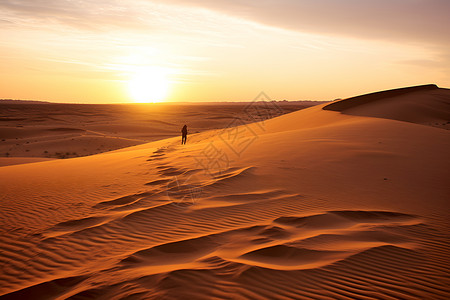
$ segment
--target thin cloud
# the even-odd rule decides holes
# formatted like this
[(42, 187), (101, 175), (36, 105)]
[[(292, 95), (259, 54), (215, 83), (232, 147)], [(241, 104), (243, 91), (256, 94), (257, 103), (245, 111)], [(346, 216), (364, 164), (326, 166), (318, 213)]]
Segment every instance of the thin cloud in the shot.
[[(124, 5), (116, 1), (79, 1), (57, 0), (5, 0), (0, 2), (0, 20), (21, 26), (26, 25), (33, 26), (52, 25), (56, 24), (65, 25), (82, 30), (101, 31), (115, 29), (150, 30), (161, 30), (151, 25), (152, 18), (161, 17), (151, 13), (147, 2), (135, 2), (131, 4)], [(145, 13), (146, 18), (141, 17)]]
[[(179, 19), (169, 15), (163, 15), (152, 9), (156, 5), (168, 5), (199, 7), (275, 27), (317, 34), (352, 37), (362, 39), (375, 39), (399, 42), (408, 42), (438, 44), (449, 44), (448, 39), (450, 35), (450, 0), (380, 0), (376, 1), (358, 0), (263, 0), (259, 1), (249, 0), (171, 0), (129, 1), (125, 2), (112, 0), (87, 1), (51, 0), (2, 0), (0, 4), (0, 18), (2, 22), (18, 23), (30, 20), (42, 20), (49, 23), (60, 23), (81, 29), (96, 30), (119, 28), (141, 30), (161, 30), (159, 20), (166, 18), (175, 22)], [(152, 26), (154, 20), (158, 22)]]
[(163, 0), (167, 3), (202, 8), (265, 25), (305, 33), (317, 34), (323, 36), (338, 37), (387, 42), (394, 44), (415, 46), (423, 49), (428, 53), (434, 53), (431, 59), (434, 63), (415, 62), (411, 64), (420, 65), (426, 65), (430, 68), (446, 72), (450, 71), (450, 38), (450, 1), (446, 0), (379, 0), (375, 1), (365, 0), (263, 0), (259, 1), (249, 0)]
[(446, 43), (450, 34), (450, 23), (449, 19), (450, 1), (446, 0), (380, 0), (376, 1), (356, 0), (320, 0), (316, 1), (302, 0), (264, 0), (260, 1), (244, 0), (164, 0), (165, 4), (169, 2), (176, 4), (196, 6), (255, 21), (267, 25), (294, 30), (319, 34), (335, 35), (366, 39), (378, 39), (382, 40), (439, 43)]

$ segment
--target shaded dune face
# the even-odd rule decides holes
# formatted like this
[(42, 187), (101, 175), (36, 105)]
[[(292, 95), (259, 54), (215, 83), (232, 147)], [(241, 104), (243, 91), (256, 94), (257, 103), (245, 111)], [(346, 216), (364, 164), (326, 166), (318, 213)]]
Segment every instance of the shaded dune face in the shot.
[(338, 101), (328, 104), (323, 107), (324, 110), (341, 111), (352, 108), (358, 106), (363, 105), (388, 98), (400, 96), (410, 93), (421, 91), (427, 91), (437, 89), (439, 88), (433, 84), (429, 84), (427, 85), (423, 85), (411, 87), (401, 88), (383, 91), (371, 93), (353, 97)]
[(348, 115), (372, 117), (396, 120), (430, 126), (450, 130), (450, 90), (439, 88), (434, 84), (425, 85), (396, 89), (368, 94), (354, 97), (334, 102), (327, 105), (323, 106), (324, 110), (336, 111)]
[[(448, 273), (449, 240), (447, 171), (449, 142), (448, 131), (384, 118), (366, 118), (313, 108), (266, 121), (260, 130), (254, 145), (217, 172), (207, 172), (197, 161), (211, 143), (219, 146), (221, 131), (211, 131), (191, 136), (187, 145), (180, 146), (178, 140), (165, 140), (121, 151), (89, 157), (0, 168), (2, 198), (0, 202), (0, 297), (6, 299), (446, 299), (450, 296)], [(431, 89), (420, 92), (423, 97), (431, 95), (443, 97), (446, 91)], [(384, 106), (382, 99), (359, 106), (371, 105)], [(314, 120), (314, 125), (302, 126), (304, 120)], [(408, 101), (398, 101), (406, 111)]]

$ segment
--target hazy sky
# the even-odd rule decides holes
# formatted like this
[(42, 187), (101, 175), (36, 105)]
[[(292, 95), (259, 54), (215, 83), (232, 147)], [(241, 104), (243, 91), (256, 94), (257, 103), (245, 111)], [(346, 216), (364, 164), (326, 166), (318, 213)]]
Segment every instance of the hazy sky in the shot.
[(100, 0), (96, 1), (42, 0), (0, 0), (0, 98), (48, 100), (62, 102), (80, 102), (93, 103), (147, 101), (230, 101), (251, 100), (263, 90), (273, 99), (299, 100), (303, 99), (324, 100), (346, 97), (372, 91), (418, 84), (435, 83), (442, 87), (450, 87), (450, 1), (446, 0), (253, 0)]

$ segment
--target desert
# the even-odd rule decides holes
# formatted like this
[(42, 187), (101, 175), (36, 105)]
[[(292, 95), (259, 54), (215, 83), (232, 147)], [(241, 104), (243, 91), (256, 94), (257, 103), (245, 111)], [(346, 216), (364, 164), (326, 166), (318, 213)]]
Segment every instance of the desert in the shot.
[[(163, 123), (180, 117), (168, 113), (150, 125), (168, 129), (156, 137), (148, 127), (141, 131), (135, 127), (147, 120), (138, 114), (129, 135), (125, 125), (114, 136), (114, 124), (101, 124), (102, 116), (84, 118), (78, 125), (63, 125), (64, 120), (53, 121), (52, 128), (83, 128), (84, 132), (100, 132), (100, 143), (115, 148), (98, 154), (71, 150), (87, 156), (31, 162), (0, 167), (0, 265), (0, 294), (2, 299), (447, 299), (449, 295), (449, 212), (450, 90), (432, 85), (422, 85), (364, 95), (316, 105), (278, 115), (260, 109), (268, 103), (254, 103), (246, 110), (231, 108), (235, 113), (224, 122), (217, 112), (225, 113), (225, 108), (214, 108), (216, 115), (206, 109), (196, 116), (191, 111), (187, 124), (193, 123), (186, 145), (181, 145), (180, 126)], [(54, 147), (73, 138), (83, 145), (86, 139), (73, 130), (52, 131), (46, 138), (39, 135), (49, 124), (26, 126), (29, 121), (19, 120), (24, 127), (2, 127), (2, 134), (8, 138), (23, 132), (19, 139), (35, 140), (49, 148), (55, 138)], [(129, 119), (132, 113), (116, 115), (116, 123), (121, 118)], [(43, 148), (39, 145), (33, 153), (40, 154)], [(112, 144), (107, 144), (109, 139), (118, 139)]]
[(345, 0), (126, 0), (0, 0), (0, 300), (340, 300), (450, 300), (450, 0), (387, 0), (367, 1)]

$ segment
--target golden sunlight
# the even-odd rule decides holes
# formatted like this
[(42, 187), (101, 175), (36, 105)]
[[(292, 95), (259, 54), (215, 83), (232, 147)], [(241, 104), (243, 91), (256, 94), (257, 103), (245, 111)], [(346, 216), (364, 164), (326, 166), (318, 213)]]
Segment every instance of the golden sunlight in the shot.
[(160, 102), (164, 101), (167, 96), (169, 88), (169, 82), (165, 70), (160, 68), (152, 67), (148, 67), (150, 68), (141, 69), (134, 73), (128, 82), (128, 88), (130, 95), (135, 102), (142, 103), (152, 103)]

